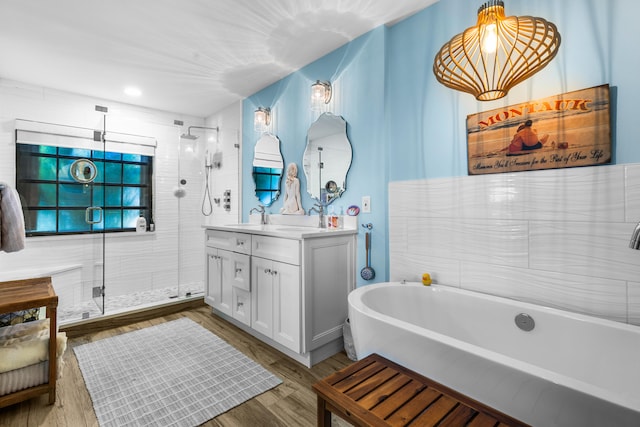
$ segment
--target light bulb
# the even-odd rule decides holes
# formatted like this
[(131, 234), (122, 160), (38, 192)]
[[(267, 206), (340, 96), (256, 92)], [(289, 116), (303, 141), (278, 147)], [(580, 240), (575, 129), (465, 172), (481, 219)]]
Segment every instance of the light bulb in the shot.
[(316, 102), (323, 102), (325, 97), (325, 87), (320, 84), (316, 84), (312, 86), (312, 97), (315, 103)]
[(269, 126), (270, 122), (270, 109), (268, 108), (259, 107), (254, 113), (254, 127), (255, 131), (261, 132), (265, 130)]
[(491, 54), (495, 53), (497, 49), (497, 43), (498, 39), (497, 34), (497, 27), (495, 23), (484, 26), (481, 37), (481, 44), (483, 52)]

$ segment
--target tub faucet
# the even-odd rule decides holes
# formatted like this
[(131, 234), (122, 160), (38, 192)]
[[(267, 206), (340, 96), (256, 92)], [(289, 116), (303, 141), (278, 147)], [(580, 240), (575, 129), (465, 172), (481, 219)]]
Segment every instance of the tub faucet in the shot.
[(256, 208), (255, 207), (251, 209), (249, 214), (253, 213), (254, 211), (260, 213), (261, 215), (261, 219), (260, 224), (262, 225), (266, 225), (267, 223), (266, 217), (265, 210), (264, 206), (260, 206)]
[(633, 249), (640, 250), (640, 221), (635, 227), (634, 231), (633, 231), (631, 239), (629, 244), (629, 248)]
[(321, 228), (325, 228), (324, 217), (324, 209), (322, 204), (315, 204), (314, 207), (310, 208), (307, 215), (311, 215), (311, 212), (317, 212), (319, 216), (319, 223), (318, 227)]

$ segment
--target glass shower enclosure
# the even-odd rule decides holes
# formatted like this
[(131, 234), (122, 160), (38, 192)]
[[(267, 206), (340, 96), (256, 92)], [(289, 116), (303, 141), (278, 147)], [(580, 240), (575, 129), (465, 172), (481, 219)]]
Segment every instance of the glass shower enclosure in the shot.
[[(180, 157), (175, 155), (179, 142), (180, 128), (136, 121), (112, 115), (96, 106), (95, 127), (89, 128), (21, 120), (16, 120), (16, 186), (22, 202), (28, 241), (27, 248), (14, 257), (16, 274), (27, 270), (29, 274), (50, 275), (59, 298), (59, 316), (62, 324), (170, 301), (186, 293), (180, 291), (180, 249), (189, 250), (189, 245), (201, 250), (197, 242), (183, 242), (180, 235), (181, 203), (170, 191), (178, 180)], [(146, 231), (136, 233), (136, 223), (141, 215), (146, 219)], [(39, 260), (35, 268), (33, 259)]]

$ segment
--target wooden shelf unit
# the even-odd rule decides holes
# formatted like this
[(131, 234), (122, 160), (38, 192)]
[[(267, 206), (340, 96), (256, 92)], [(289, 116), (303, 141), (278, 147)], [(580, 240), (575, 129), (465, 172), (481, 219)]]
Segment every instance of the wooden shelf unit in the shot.
[(48, 383), (43, 384), (0, 396), (0, 407), (5, 407), (42, 394), (49, 393), (49, 404), (54, 404), (56, 396), (57, 362), (56, 358), (57, 348), (57, 315), (58, 297), (55, 293), (51, 281), (51, 277), (29, 279), (0, 282), (0, 313), (10, 313), (24, 309), (46, 307), (46, 316), (50, 322), (49, 355), (49, 362)]

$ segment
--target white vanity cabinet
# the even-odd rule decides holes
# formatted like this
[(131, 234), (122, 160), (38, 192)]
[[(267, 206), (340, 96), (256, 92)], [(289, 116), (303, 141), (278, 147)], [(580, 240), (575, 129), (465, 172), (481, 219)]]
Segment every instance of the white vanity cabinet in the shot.
[(237, 226), (238, 231), (232, 226), (209, 226), (207, 230), (207, 292), (204, 301), (212, 306), (216, 314), (308, 367), (343, 350), (342, 326), (348, 314), (347, 294), (355, 288), (357, 230), (320, 230), (309, 227), (309, 231), (296, 231), (292, 228), (266, 226), (241, 228)]
[(243, 323), (250, 325), (250, 300), (249, 296), (250, 288), (250, 235), (209, 230), (206, 236), (206, 275), (205, 302), (226, 315), (232, 316)]

